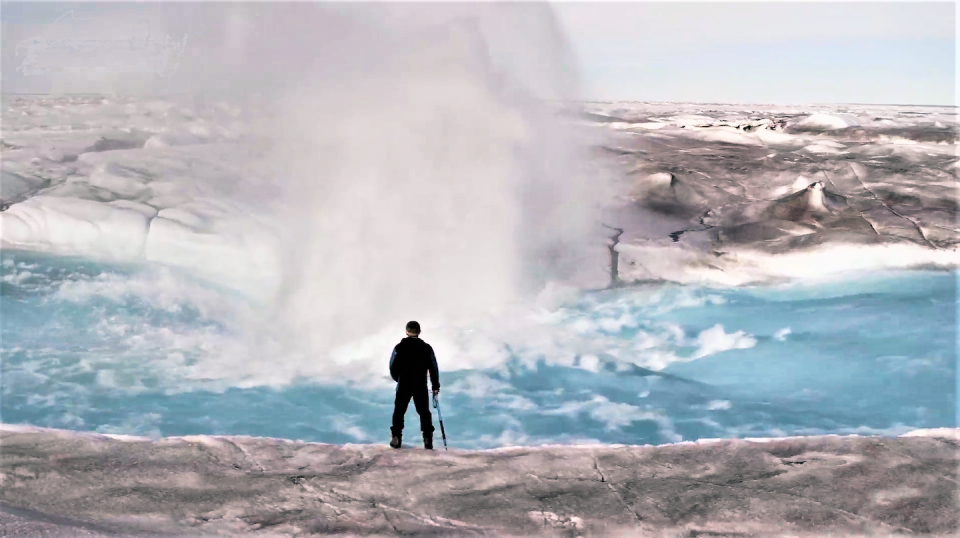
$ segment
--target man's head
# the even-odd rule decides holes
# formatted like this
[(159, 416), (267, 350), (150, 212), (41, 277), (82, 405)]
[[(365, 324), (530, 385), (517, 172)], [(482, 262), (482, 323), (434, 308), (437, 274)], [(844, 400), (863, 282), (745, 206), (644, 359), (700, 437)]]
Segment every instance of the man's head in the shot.
[(415, 337), (419, 336), (421, 331), (419, 323), (416, 321), (411, 321), (406, 324), (406, 332), (408, 336)]

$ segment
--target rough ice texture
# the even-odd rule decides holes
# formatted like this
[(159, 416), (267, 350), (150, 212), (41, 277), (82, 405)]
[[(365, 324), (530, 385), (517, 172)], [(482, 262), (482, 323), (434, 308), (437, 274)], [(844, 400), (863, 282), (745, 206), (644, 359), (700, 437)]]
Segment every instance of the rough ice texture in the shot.
[(798, 125), (805, 127), (813, 127), (831, 130), (836, 129), (841, 129), (849, 127), (858, 126), (859, 124), (855, 118), (847, 115), (834, 115), (819, 113), (815, 113), (800, 121)]
[(0, 429), (0, 533), (28, 529), (51, 536), (156, 534), (186, 536), (255, 534), (265, 536), (302, 536), (307, 534), (493, 536), (953, 536), (958, 526), (957, 466), (960, 460), (959, 430), (931, 430), (898, 437), (822, 436), (650, 446), (579, 446), (519, 447), (508, 450), (428, 452), (410, 447), (397, 451), (383, 445), (333, 445), (265, 438), (206, 436), (173, 437), (154, 440), (6, 425)]
[[(619, 243), (621, 276), (625, 281), (659, 279), (683, 282), (738, 284), (876, 268), (957, 267), (960, 263), (957, 196), (956, 109), (948, 107), (813, 105), (800, 107), (669, 103), (581, 103), (564, 106), (568, 117), (609, 134), (597, 162), (620, 172), (624, 196), (609, 206), (605, 223), (626, 229)], [(129, 97), (66, 96), (62, 97), (5, 97), (3, 120), (0, 232), (3, 246), (168, 264), (252, 293), (268, 295), (279, 285), (279, 232), (275, 217), (284, 210), (270, 205), (281, 180), (273, 169), (259, 172), (252, 164), (262, 148), (254, 124), (226, 103), (199, 105)]]
[(139, 258), (142, 254), (151, 211), (149, 207), (139, 208), (130, 204), (120, 205), (92, 200), (46, 196), (36, 196), (14, 206), (0, 214), (0, 225), (6, 245), (16, 247), (49, 247), (63, 253), (90, 255), (123, 260)]
[(956, 121), (954, 108), (863, 106), (812, 106), (791, 110), (786, 107), (668, 103), (587, 103), (574, 110), (610, 135), (598, 158), (621, 170), (624, 196), (606, 215), (607, 224), (625, 229), (619, 245), (621, 277), (626, 281), (655, 279), (734, 285), (875, 269), (955, 268), (960, 264), (957, 187)]
[(276, 233), (263, 209), (267, 206), (260, 176), (248, 165), (254, 150), (240, 139), (244, 126), (237, 120), (238, 112), (221, 103), (195, 110), (185, 105), (153, 99), (90, 96), (4, 97), (3, 170), (0, 186), (0, 236), (4, 248), (19, 248), (129, 262), (143, 261), (171, 265), (255, 295), (269, 294), (277, 279)]

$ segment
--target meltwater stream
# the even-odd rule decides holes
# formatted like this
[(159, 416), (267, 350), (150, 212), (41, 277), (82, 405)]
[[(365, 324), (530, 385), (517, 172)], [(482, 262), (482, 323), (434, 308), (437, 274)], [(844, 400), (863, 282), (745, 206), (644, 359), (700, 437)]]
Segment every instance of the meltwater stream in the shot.
[[(714, 289), (672, 285), (575, 294), (548, 306), (533, 307), (523, 320), (496, 318), (423, 334), (436, 348), (441, 369), (443, 420), (451, 447), (464, 448), (583, 442), (654, 444), (709, 438), (858, 433), (895, 435), (913, 429), (957, 426), (957, 275), (944, 271), (863, 274), (816, 283), (731, 289)], [(237, 317), (257, 308), (238, 296), (163, 269), (103, 264), (84, 259), (5, 250), (2, 254), (2, 296), (0, 358), (2, 362), (2, 422), (153, 437), (197, 434), (262, 436), (334, 443), (384, 443), (388, 440), (393, 393), (387, 372), (389, 344), (382, 349), (383, 378), (370, 382), (295, 374), (284, 380), (269, 374), (285, 369), (285, 357), (255, 355)], [(458, 331), (484, 343), (467, 349), (453, 349), (462, 339), (443, 337)], [(406, 435), (417, 440), (415, 411), (409, 407)], [(470, 363), (454, 358), (472, 354)]]

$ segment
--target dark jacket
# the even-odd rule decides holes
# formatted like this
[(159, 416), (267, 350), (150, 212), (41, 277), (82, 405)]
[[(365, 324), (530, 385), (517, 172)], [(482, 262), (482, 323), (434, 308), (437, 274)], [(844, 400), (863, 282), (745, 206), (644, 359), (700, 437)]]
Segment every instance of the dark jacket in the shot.
[(402, 385), (412, 387), (426, 386), (428, 372), (433, 389), (440, 389), (438, 366), (435, 355), (431, 346), (417, 337), (406, 337), (396, 345), (390, 359), (390, 372), (393, 379)]

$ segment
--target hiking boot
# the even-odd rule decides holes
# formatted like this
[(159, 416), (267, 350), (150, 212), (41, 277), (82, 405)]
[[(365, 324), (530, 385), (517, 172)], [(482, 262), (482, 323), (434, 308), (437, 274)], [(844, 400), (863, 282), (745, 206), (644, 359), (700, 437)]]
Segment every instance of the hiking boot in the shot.
[(433, 450), (433, 433), (424, 433), (423, 435), (424, 445), (425, 450)]
[(401, 446), (402, 440), (402, 436), (400, 435), (394, 435), (391, 440), (390, 445), (391, 447), (395, 449), (399, 449)]

